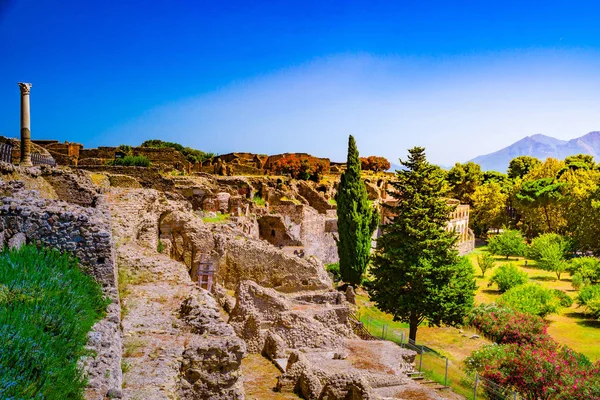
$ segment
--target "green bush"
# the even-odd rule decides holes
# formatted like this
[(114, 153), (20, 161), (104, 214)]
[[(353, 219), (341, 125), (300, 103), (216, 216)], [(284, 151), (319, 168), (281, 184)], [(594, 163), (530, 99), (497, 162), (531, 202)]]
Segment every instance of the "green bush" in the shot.
[(572, 274), (572, 284), (575, 289), (579, 289), (583, 286), (600, 282), (600, 261), (594, 257), (581, 257), (570, 260), (567, 270)]
[(490, 280), (490, 283), (495, 283), (498, 287), (499, 291), (505, 292), (516, 286), (526, 283), (528, 280), (528, 274), (522, 271), (511, 263), (503, 265), (496, 269)]
[(333, 263), (331, 264), (327, 264), (325, 265), (327, 272), (328, 272), (332, 275), (334, 283), (335, 282), (337, 282), (341, 280), (341, 276), (339, 267), (339, 263)]
[(491, 254), (509, 257), (510, 256), (523, 256), (526, 250), (526, 246), (522, 234), (516, 230), (507, 230), (491, 238), (488, 243), (488, 248)]
[(144, 156), (134, 156), (128, 155), (122, 158), (117, 158), (113, 160), (109, 160), (106, 165), (119, 166), (134, 166), (147, 167), (151, 164), (148, 158)]
[(256, 193), (253, 198), (254, 204), (258, 205), (256, 206), (264, 207), (266, 204), (266, 200), (259, 195), (261, 194)]
[(558, 312), (560, 305), (560, 301), (553, 291), (542, 287), (538, 284), (534, 283), (530, 283), (516, 286), (505, 292), (500, 299), (500, 303), (513, 309), (518, 311), (543, 317), (549, 314)]
[(584, 307), (587, 313), (595, 318), (600, 318), (600, 285), (589, 285), (591, 286), (586, 286), (581, 289), (576, 299), (577, 302), (580, 307)]
[(39, 249), (33, 246), (23, 246), (20, 250), (3, 251), (0, 255), (0, 399), (84, 399), (85, 379), (78, 365), (78, 360), (89, 353), (85, 348), (88, 333), (93, 325), (104, 315), (108, 302), (103, 295), (101, 287), (88, 275), (81, 271), (76, 260), (55, 250)]
[(567, 308), (572, 306), (574, 301), (573, 300), (567, 293), (558, 289), (553, 289), (552, 291), (554, 295), (559, 301), (560, 306), (563, 307)]

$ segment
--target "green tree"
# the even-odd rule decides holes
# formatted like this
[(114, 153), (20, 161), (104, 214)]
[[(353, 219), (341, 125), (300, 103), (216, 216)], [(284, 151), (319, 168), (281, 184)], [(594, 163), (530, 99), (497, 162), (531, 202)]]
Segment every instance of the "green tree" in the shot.
[(452, 325), (462, 323), (464, 316), (472, 309), (476, 289), (473, 267), (467, 259), (459, 258), (455, 246), (457, 239), (456, 233), (445, 231), (450, 212), (455, 208), (447, 203), (443, 174), (440, 168), (427, 162), (424, 148), (416, 147), (409, 150), (408, 161), (400, 161), (404, 168), (396, 172), (396, 180), (390, 183), (395, 190), (390, 193), (396, 200), (396, 204), (388, 206), (392, 220), (383, 226), (383, 235), (377, 240), (377, 249), (370, 272), (373, 278), (367, 287), (371, 298), (379, 309), (392, 315), (394, 320), (410, 323), (409, 337), (415, 341), (418, 326), (426, 319), (430, 325), (438, 326), (442, 323)]
[(468, 162), (463, 164), (457, 163), (448, 171), (446, 179), (451, 188), (451, 196), (459, 200), (461, 203), (466, 204), (473, 205), (473, 199), (472, 197), (476, 190), (483, 180), (483, 174), (479, 165), (473, 162)]
[(494, 268), (494, 259), (489, 253), (485, 253), (477, 256), (477, 261), (478, 265), (482, 272), (482, 277), (485, 277), (486, 270), (490, 270)]
[(564, 182), (559, 182), (554, 178), (543, 178), (529, 181), (524, 181), (520, 191), (516, 195), (516, 197), (525, 207), (540, 208), (543, 212), (548, 231), (553, 232), (552, 218), (550, 216), (549, 205), (558, 203), (562, 196), (562, 189), (565, 184)]
[(338, 243), (339, 267), (342, 280), (352, 285), (360, 284), (370, 256), (372, 234), (379, 222), (379, 213), (369, 202), (365, 185), (361, 178), (361, 165), (355, 139), (350, 134), (348, 144), (347, 167), (342, 175), (336, 196), (339, 238)]
[(554, 272), (559, 280), (562, 273), (564, 273), (568, 268), (568, 263), (565, 259), (565, 250), (560, 244), (556, 243), (552, 243), (545, 247), (540, 250), (540, 257), (537, 261), (537, 264), (541, 269)]
[(518, 230), (507, 230), (491, 238), (488, 243), (488, 248), (491, 254), (504, 256), (508, 259), (509, 256), (523, 256), (526, 248), (523, 236)]
[(508, 223), (507, 207), (508, 195), (503, 190), (502, 185), (495, 181), (491, 181), (477, 187), (472, 197), (473, 203), (473, 209), (471, 213), (472, 225), (477, 236), (486, 235), (490, 229), (498, 229), (504, 226)]
[(508, 177), (512, 179), (517, 178), (522, 178), (526, 175), (537, 166), (541, 164), (540, 160), (534, 157), (528, 156), (520, 156), (513, 159), (509, 162), (509, 166), (507, 172)]
[(557, 244), (565, 250), (565, 255), (569, 248), (569, 242), (565, 237), (555, 233), (545, 233), (547, 234), (542, 234), (532, 240), (532, 241), (526, 252), (528, 257), (536, 261), (538, 261), (542, 256), (542, 249), (543, 249), (553, 244)]

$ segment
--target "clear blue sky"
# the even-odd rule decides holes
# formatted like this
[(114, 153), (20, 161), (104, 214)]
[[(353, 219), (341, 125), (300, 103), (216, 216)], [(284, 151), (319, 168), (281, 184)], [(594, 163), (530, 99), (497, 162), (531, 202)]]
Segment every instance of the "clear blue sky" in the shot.
[(600, 129), (600, 5), (593, 1), (311, 1), (92, 1), (0, 0), (0, 134), (17, 137), (19, 128), (19, 81), (32, 82), (32, 137), (77, 141), (88, 147), (126, 143), (135, 145), (148, 138), (160, 138), (214, 152), (245, 151), (268, 153), (303, 151), (340, 160), (345, 158), (347, 134), (354, 134), (362, 154), (385, 155), (393, 161), (405, 156), (407, 147), (425, 145), (433, 162), (449, 164), (495, 150), (525, 136), (540, 133), (567, 139)]

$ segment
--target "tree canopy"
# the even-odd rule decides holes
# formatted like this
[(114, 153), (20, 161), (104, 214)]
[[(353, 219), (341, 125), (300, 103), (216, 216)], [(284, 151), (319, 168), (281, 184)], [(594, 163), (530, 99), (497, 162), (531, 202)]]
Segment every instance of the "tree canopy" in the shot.
[(427, 161), (424, 148), (416, 147), (409, 150), (408, 160), (400, 162), (404, 168), (396, 173), (396, 180), (391, 183), (395, 190), (391, 194), (397, 202), (389, 207), (391, 221), (383, 226), (383, 235), (378, 239), (376, 252), (370, 272), (373, 278), (368, 287), (370, 296), (380, 310), (390, 313), (395, 320), (410, 323), (409, 337), (415, 341), (418, 326), (426, 319), (430, 325), (450, 324), (460, 324), (468, 311), (472, 308), (475, 290), (474, 269), (467, 259), (459, 258), (455, 246), (457, 239), (456, 233), (445, 231), (450, 212), (455, 208), (446, 201), (446, 188), (442, 171)]

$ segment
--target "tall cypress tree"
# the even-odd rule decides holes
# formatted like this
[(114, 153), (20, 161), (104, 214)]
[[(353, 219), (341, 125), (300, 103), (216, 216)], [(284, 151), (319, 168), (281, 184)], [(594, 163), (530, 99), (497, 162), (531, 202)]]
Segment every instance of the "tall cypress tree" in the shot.
[(343, 281), (353, 285), (360, 284), (370, 255), (371, 245), (371, 236), (379, 221), (379, 213), (369, 203), (365, 185), (361, 178), (361, 165), (355, 139), (350, 134), (348, 145), (348, 152), (346, 169), (342, 175), (336, 196), (339, 238), (338, 243), (338, 249), (340, 273)]
[(379, 309), (393, 315), (394, 320), (410, 323), (409, 337), (415, 341), (418, 326), (426, 319), (430, 325), (438, 326), (442, 323), (452, 325), (461, 323), (467, 312), (472, 308), (476, 289), (473, 267), (466, 258), (460, 258), (455, 248), (457, 233), (444, 231), (453, 207), (447, 203), (443, 174), (440, 168), (427, 162), (424, 148), (416, 147), (409, 150), (408, 161), (400, 161), (405, 168), (397, 172), (397, 180), (390, 183), (395, 190), (390, 193), (397, 201), (395, 205), (390, 206), (391, 222), (383, 226), (383, 234), (377, 241), (377, 251), (370, 271), (373, 277), (368, 289), (371, 298)]

